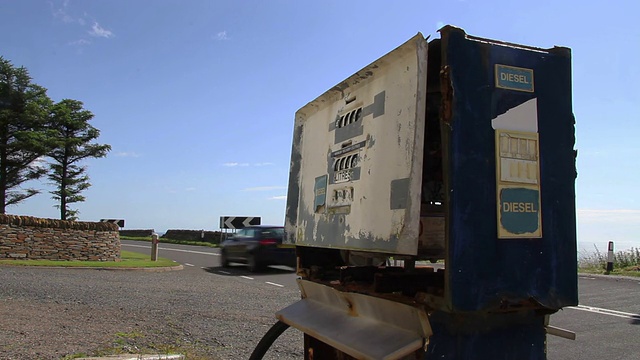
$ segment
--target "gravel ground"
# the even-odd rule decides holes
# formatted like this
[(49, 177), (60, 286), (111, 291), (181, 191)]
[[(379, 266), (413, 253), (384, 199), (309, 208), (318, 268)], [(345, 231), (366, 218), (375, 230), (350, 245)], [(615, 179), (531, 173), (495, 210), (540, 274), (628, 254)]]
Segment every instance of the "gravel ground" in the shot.
[[(187, 354), (187, 359), (247, 359), (260, 339), (275, 322), (274, 312), (300, 299), (298, 289), (277, 288), (264, 284), (245, 284), (236, 279), (206, 272), (184, 271), (157, 272), (13, 267), (0, 267), (0, 359), (59, 359), (79, 354), (98, 355), (120, 351), (132, 353), (161, 353), (178, 348)], [(288, 329), (272, 346), (264, 359), (303, 359), (303, 335), (294, 329)]]

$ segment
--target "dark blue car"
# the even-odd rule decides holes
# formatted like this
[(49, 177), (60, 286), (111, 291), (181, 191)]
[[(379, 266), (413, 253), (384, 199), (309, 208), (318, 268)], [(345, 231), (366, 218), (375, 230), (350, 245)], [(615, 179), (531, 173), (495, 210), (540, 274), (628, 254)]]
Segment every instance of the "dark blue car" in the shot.
[(296, 266), (295, 246), (283, 245), (284, 231), (284, 227), (280, 226), (273, 226), (261, 225), (259, 226), (252, 226), (241, 229), (221, 243), (220, 261), (223, 267), (229, 267), (231, 262), (237, 262), (246, 264), (251, 272), (255, 272), (260, 270), (269, 265), (284, 265), (292, 267)]

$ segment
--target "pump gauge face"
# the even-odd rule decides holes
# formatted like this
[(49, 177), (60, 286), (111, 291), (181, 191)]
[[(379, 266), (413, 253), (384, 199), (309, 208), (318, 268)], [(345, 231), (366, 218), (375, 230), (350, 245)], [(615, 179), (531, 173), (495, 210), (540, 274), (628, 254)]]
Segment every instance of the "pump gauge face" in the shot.
[(418, 34), (407, 42), (353, 75), (302, 108), (296, 113), (286, 223), (289, 240), (297, 245), (413, 255), (417, 254), (420, 226), (421, 185), (426, 101), (427, 43), (422, 35)]

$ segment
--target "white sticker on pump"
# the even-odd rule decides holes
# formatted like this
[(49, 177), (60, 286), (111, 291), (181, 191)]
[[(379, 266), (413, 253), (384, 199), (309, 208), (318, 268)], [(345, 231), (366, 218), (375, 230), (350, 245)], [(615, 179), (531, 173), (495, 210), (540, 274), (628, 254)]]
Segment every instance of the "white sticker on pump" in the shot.
[(505, 113), (496, 117), (496, 118), (492, 120), (492, 128), (496, 130), (498, 129), (507, 130), (529, 132), (538, 132), (537, 103), (537, 99), (534, 98), (509, 110)]

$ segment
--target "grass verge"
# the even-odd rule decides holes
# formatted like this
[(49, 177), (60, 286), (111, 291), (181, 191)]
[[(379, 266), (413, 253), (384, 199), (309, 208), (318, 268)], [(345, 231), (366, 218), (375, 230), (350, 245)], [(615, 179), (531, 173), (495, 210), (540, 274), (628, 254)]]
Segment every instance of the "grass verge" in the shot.
[[(177, 240), (164, 238), (160, 238), (158, 242), (163, 243), (180, 244), (184, 245), (203, 246), (217, 248), (219, 244), (215, 244), (210, 242), (190, 241), (182, 240)], [(124, 240), (145, 241), (150, 242), (152, 237), (140, 237), (124, 236), (120, 236), (120, 240)]]
[(613, 271), (609, 272), (606, 271), (607, 263), (608, 259), (606, 254), (601, 253), (596, 246), (594, 253), (581, 253), (578, 260), (579, 264), (579, 271), (582, 273), (598, 274), (640, 277), (640, 248), (633, 248), (623, 251), (619, 251), (614, 253)]
[(130, 332), (119, 332), (114, 335), (109, 346), (99, 348), (89, 354), (82, 352), (69, 354), (61, 358), (61, 360), (70, 360), (87, 357), (109, 357), (121, 355), (131, 355), (131, 359), (138, 354), (158, 354), (160, 359), (164, 358), (163, 355), (179, 354), (183, 356), (185, 360), (215, 360), (210, 356), (206, 355), (207, 348), (198, 342), (192, 343), (179, 338), (172, 340), (160, 344), (149, 338), (141, 331), (134, 330)]
[(121, 261), (103, 261), (49, 260), (0, 260), (0, 265), (25, 266), (39, 266), (62, 267), (85, 267), (108, 268), (142, 268), (169, 267), (179, 265), (172, 260), (164, 258), (158, 258), (156, 262), (150, 260), (150, 255), (132, 252), (123, 250), (121, 253)]

